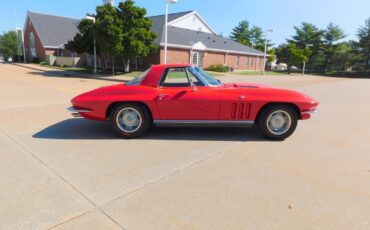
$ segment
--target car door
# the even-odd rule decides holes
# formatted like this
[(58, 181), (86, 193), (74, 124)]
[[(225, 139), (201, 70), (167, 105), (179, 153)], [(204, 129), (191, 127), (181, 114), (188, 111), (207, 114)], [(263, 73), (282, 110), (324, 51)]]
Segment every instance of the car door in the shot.
[(159, 84), (158, 91), (158, 95), (156, 99), (156, 103), (160, 114), (161, 120), (219, 120), (220, 96), (216, 88), (205, 86), (202, 83), (197, 77), (187, 70), (187, 67), (181, 67), (179, 68), (167, 68)]
[(253, 89), (246, 89), (230, 87), (231, 88), (224, 88), (220, 89), (221, 100), (222, 100), (220, 107), (220, 120), (250, 120), (252, 116), (253, 108), (254, 101), (253, 96)]

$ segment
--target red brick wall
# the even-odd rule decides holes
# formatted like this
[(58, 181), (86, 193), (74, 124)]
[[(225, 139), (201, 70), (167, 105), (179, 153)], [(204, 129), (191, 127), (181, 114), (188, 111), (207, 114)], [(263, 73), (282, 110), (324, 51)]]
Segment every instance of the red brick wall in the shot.
[(26, 52), (26, 56), (28, 61), (32, 61), (31, 51), (30, 46), (30, 33), (32, 32), (35, 38), (35, 43), (36, 55), (40, 60), (41, 61), (45, 61), (46, 57), (46, 55), (45, 50), (37, 33), (34, 27), (30, 22), (28, 18), (26, 22), (26, 27), (24, 33)]
[[(263, 69), (263, 65), (261, 65), (261, 60), (263, 60), (263, 57), (250, 56), (244, 55), (232, 54), (228, 54), (226, 60), (226, 66), (234, 68), (234, 70), (241, 70), (260, 71)], [(186, 49), (182, 49), (168, 48), (168, 58), (167, 63), (190, 63), (190, 50)], [(164, 49), (161, 47), (160, 51), (155, 52), (151, 55), (143, 59), (143, 64), (137, 66), (140, 69), (145, 69), (154, 64), (164, 64)], [(217, 52), (213, 52), (207, 51), (204, 56), (203, 67), (206, 68), (214, 64), (225, 64), (225, 53)], [(237, 66), (237, 57), (240, 57), (239, 66)], [(249, 61), (247, 62), (248, 57)]]
[[(185, 63), (183, 64), (189, 63), (190, 59), (190, 50), (183, 49), (169, 48), (168, 47), (167, 59), (167, 63), (175, 63), (180, 64)], [(164, 62), (164, 50), (165, 49), (161, 48), (160, 53), (160, 63), (163, 64)]]
[[(229, 53), (227, 57), (227, 61), (226, 65), (235, 69), (236, 70), (248, 70), (255, 71), (255, 70), (259, 71), (263, 69), (263, 65), (261, 62), (262, 59), (263, 61), (263, 57), (250, 56), (244, 55), (230, 54)], [(237, 59), (239, 56), (239, 65), (237, 65)], [(247, 63), (248, 58), (249, 58), (249, 62)]]
[(204, 57), (203, 63), (203, 67), (206, 68), (210, 66), (211, 65), (220, 64), (224, 64), (225, 62), (225, 54), (223, 53), (210, 52), (206, 52), (205, 56)]
[(138, 70), (139, 69), (143, 70), (148, 68), (153, 65), (159, 64), (160, 62), (160, 51), (158, 50), (153, 52), (149, 55), (149, 56), (142, 59), (142, 65), (139, 60), (138, 66)]

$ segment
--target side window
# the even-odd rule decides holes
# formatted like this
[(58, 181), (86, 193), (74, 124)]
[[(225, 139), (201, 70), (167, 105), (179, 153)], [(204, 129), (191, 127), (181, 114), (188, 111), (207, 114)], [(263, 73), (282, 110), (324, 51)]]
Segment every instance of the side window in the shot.
[(188, 79), (188, 74), (185, 68), (168, 68), (166, 71), (164, 78), (162, 80), (160, 85), (162, 86), (169, 87), (185, 87), (190, 86), (189, 77)]
[(188, 67), (187, 70), (188, 76), (190, 80), (192, 80), (193, 83), (197, 86), (204, 86), (204, 84), (200, 81), (196, 75), (196, 74), (193, 68)]

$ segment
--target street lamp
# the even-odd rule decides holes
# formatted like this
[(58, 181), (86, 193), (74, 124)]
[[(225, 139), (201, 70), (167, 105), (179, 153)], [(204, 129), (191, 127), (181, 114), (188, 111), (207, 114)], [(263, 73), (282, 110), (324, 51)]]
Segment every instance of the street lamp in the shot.
[(177, 3), (177, 0), (164, 0), (166, 1), (166, 5), (165, 20), (165, 30), (164, 47), (164, 64), (167, 64), (167, 50), (168, 34), (168, 13), (169, 3)]
[(25, 47), (24, 36), (24, 32), (22, 28), (18, 27), (16, 27), (17, 32), (18, 31), (21, 31), (22, 43), (23, 51), (23, 55), (24, 63), (26, 63), (26, 54)]
[[(95, 35), (93, 40), (94, 46), (94, 74), (97, 74), (97, 61), (96, 46), (96, 42)], [(85, 18), (85, 19), (93, 21), (94, 25), (96, 21), (96, 18), (88, 15)]]
[(264, 53), (263, 66), (264, 64), (263, 69), (263, 75), (265, 75), (266, 64), (267, 48), (267, 33), (270, 32), (272, 33), (274, 31), (273, 29), (269, 29), (265, 31), (265, 42)]
[[(303, 65), (302, 75), (305, 75), (305, 71), (306, 63), (304, 60)], [(306, 44), (306, 49), (309, 47), (313, 47), (313, 44)]]

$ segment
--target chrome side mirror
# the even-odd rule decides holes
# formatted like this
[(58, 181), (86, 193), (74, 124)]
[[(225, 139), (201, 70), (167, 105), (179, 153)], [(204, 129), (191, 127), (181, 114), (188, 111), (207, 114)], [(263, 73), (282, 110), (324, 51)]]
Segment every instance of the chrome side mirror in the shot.
[(197, 91), (197, 87), (195, 83), (193, 78), (190, 78), (190, 85), (193, 89), (193, 91)]

